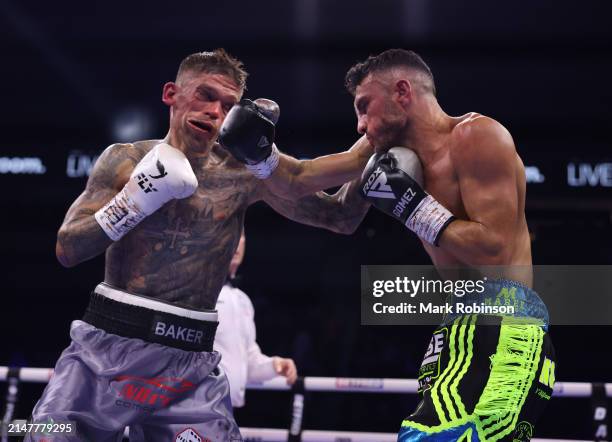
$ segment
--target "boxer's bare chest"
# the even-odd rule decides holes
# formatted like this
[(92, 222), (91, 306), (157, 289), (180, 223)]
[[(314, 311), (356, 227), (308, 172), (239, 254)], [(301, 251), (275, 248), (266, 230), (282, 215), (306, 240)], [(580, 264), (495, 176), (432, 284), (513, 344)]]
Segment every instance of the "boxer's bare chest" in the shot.
[(466, 214), (462, 199), (457, 175), (449, 153), (448, 152), (432, 163), (428, 164), (424, 164), (423, 173), (424, 171), (425, 190), (433, 196), (456, 216), (460, 218), (465, 218)]
[(199, 186), (195, 193), (187, 199), (171, 201), (143, 222), (137, 232), (140, 241), (145, 241), (153, 246), (153, 253), (163, 256), (173, 257), (177, 251), (179, 255), (199, 253), (204, 249), (210, 250), (219, 244), (223, 244), (230, 238), (239, 237), (242, 226), (242, 220), (249, 202), (249, 190), (239, 175), (221, 171), (198, 174)]
[[(450, 146), (445, 146), (446, 153), (439, 158), (434, 162), (424, 164), (423, 168), (425, 185), (425, 190), (457, 217), (465, 220), (467, 216), (460, 192), (459, 182), (455, 168), (450, 156)], [(435, 265), (442, 266), (451, 266), (460, 264), (453, 256), (423, 241), (424, 247)]]
[(189, 198), (171, 201), (146, 219), (128, 235), (110, 248), (107, 254), (107, 282), (136, 293), (140, 293), (194, 308), (212, 308), (226, 276), (230, 260), (236, 248), (243, 226), (245, 212), (254, 191), (254, 181), (248, 172), (241, 168), (233, 169), (213, 162), (204, 168), (195, 171), (199, 185), (195, 193)]

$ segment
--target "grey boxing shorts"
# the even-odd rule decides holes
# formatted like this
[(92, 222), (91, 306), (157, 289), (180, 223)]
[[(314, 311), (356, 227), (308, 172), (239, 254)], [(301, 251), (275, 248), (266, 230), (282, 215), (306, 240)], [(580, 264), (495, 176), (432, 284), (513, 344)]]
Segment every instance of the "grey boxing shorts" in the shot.
[(226, 442), (243, 440), (233, 417), (227, 379), (217, 366), (221, 356), (211, 350), (218, 321), (216, 312), (185, 309), (150, 298), (130, 294), (100, 283), (93, 293), (83, 321), (73, 321), (70, 333), (72, 341), (57, 361), (54, 374), (32, 413), (31, 423), (72, 423), (73, 433), (28, 434), (25, 441), (93, 441), (98, 442), (121, 441), (125, 427), (129, 426), (130, 441)]

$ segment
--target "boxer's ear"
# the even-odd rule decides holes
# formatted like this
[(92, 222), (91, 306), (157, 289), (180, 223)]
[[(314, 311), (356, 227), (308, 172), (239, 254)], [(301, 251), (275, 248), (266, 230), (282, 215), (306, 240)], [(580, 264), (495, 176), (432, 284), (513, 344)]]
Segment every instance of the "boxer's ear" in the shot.
[(162, 99), (163, 103), (169, 106), (172, 106), (175, 102), (175, 96), (177, 91), (177, 87), (176, 83), (172, 82), (166, 82), (163, 88), (162, 97)]
[(402, 107), (406, 107), (411, 104), (412, 98), (412, 93), (413, 93), (411, 84), (408, 80), (404, 79), (399, 79), (395, 84), (395, 92), (397, 99), (399, 103)]

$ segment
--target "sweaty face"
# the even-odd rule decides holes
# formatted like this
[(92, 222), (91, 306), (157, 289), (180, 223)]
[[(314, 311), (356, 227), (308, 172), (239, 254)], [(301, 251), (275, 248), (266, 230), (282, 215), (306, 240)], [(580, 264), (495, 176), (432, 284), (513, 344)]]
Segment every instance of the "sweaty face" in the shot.
[(232, 79), (222, 74), (185, 72), (175, 85), (176, 89), (171, 114), (171, 127), (184, 144), (195, 150), (203, 150), (211, 146), (215, 142), (221, 125), (225, 117), (233, 105), (239, 101), (242, 92)]
[(394, 146), (401, 145), (403, 132), (407, 123), (406, 118), (399, 104), (393, 101), (393, 90), (392, 86), (372, 79), (368, 76), (356, 89), (354, 104), (357, 120), (357, 130), (359, 134), (365, 135), (369, 142), (374, 148), (376, 152), (383, 152)]

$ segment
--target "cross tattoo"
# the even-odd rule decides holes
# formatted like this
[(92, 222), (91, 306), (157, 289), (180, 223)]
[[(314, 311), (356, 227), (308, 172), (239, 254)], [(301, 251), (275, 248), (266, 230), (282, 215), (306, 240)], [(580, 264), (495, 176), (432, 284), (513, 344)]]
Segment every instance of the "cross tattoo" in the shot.
[(166, 234), (171, 234), (172, 236), (172, 240), (169, 248), (173, 250), (177, 236), (182, 236), (180, 237), (186, 238), (190, 236), (190, 232), (181, 232), (179, 228), (181, 222), (181, 218), (177, 218), (175, 230), (164, 230), (163, 233)]

